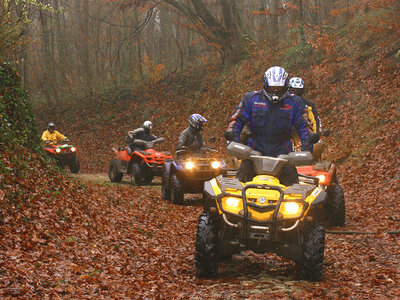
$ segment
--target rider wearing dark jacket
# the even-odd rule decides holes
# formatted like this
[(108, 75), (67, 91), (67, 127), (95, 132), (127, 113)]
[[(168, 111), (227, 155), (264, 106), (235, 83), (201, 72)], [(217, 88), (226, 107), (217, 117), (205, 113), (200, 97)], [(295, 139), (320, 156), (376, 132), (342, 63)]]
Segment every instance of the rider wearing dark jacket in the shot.
[(207, 121), (205, 118), (198, 114), (192, 114), (189, 118), (189, 125), (180, 135), (178, 139), (177, 150), (181, 150), (186, 148), (193, 152), (197, 152), (201, 151), (201, 149), (205, 147), (205, 143), (201, 133), (204, 125)]
[[(265, 72), (264, 77), (264, 86), (263, 90), (248, 93), (240, 103), (233, 115), (227, 131), (233, 132), (234, 140), (238, 142), (240, 138), (240, 134), (245, 124), (249, 122), (250, 128), (252, 135), (247, 145), (262, 153), (262, 155), (276, 157), (282, 154), (287, 154), (293, 151), (291, 139), (292, 128), (295, 128), (301, 140), (303, 151), (312, 151), (312, 145), (309, 141), (309, 134), (306, 121), (303, 116), (303, 106), (301, 100), (295, 95), (290, 95), (287, 91), (289, 78), (285, 70), (280, 67), (272, 67)], [(241, 165), (237, 174), (237, 178), (241, 181), (247, 181), (252, 179), (255, 175), (254, 168), (250, 160), (244, 160)], [(283, 171), (281, 175), (287, 173), (284, 180), (280, 178), (282, 183), (288, 185), (298, 181), (296, 169), (292, 166), (287, 166), (292, 170)]]
[(127, 133), (126, 139), (127, 147), (129, 154), (136, 150), (145, 150), (146, 146), (144, 142), (152, 141), (156, 139), (157, 137), (155, 136), (150, 132), (153, 126), (151, 121), (145, 121), (142, 126), (134, 130)]

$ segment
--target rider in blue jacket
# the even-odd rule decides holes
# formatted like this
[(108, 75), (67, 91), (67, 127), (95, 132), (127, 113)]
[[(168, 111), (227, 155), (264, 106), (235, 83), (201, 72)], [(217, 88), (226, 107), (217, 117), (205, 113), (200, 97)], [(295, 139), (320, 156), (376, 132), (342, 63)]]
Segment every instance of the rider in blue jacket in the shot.
[[(249, 123), (251, 134), (248, 145), (266, 156), (276, 157), (281, 154), (287, 154), (293, 151), (291, 139), (292, 128), (295, 128), (301, 140), (303, 151), (312, 151), (312, 145), (309, 141), (309, 134), (306, 121), (303, 116), (304, 106), (300, 98), (287, 92), (288, 87), (289, 77), (287, 73), (283, 68), (275, 66), (268, 69), (264, 74), (264, 86), (262, 90), (248, 93), (239, 104), (232, 117), (227, 130), (233, 132), (234, 140), (239, 141), (241, 131), (246, 123)], [(255, 174), (251, 161), (246, 160), (242, 162), (237, 175), (238, 179), (242, 181), (247, 181), (252, 179)], [(292, 184), (298, 180), (296, 169), (293, 166), (292, 170), (284, 170), (282, 174), (289, 174), (289, 180), (283, 179), (283, 184)]]

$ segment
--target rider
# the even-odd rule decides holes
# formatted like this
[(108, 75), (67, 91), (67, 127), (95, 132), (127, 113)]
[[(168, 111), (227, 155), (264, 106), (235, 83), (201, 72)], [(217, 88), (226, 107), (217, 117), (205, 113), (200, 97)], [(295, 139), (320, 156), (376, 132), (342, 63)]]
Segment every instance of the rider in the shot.
[(153, 126), (152, 122), (148, 120), (144, 122), (142, 126), (134, 130), (127, 133), (126, 139), (127, 147), (129, 154), (138, 149), (139, 150), (145, 150), (146, 146), (145, 142), (154, 141), (157, 137), (150, 133)]
[(204, 126), (207, 121), (204, 117), (199, 114), (193, 114), (188, 118), (189, 125), (180, 135), (178, 139), (177, 150), (181, 150), (186, 148), (194, 152), (198, 152), (205, 148), (205, 143), (203, 138), (201, 132), (204, 128)]
[(316, 108), (315, 104), (311, 101), (301, 96), (304, 92), (304, 82), (301, 78), (297, 77), (292, 77), (289, 82), (289, 89), (288, 87), (289, 92), (301, 98), (305, 106), (306, 111), (307, 113), (307, 117), (310, 122), (312, 132), (320, 134), (322, 129), (322, 123)]
[[(235, 141), (239, 141), (241, 132), (245, 124), (249, 122), (252, 135), (248, 143), (249, 146), (262, 153), (262, 155), (276, 157), (282, 154), (287, 154), (293, 151), (292, 144), (290, 140), (292, 128), (295, 128), (301, 139), (303, 151), (312, 151), (312, 145), (309, 141), (309, 134), (306, 121), (303, 116), (303, 105), (300, 98), (295, 95), (291, 95), (287, 92), (289, 79), (285, 70), (281, 67), (276, 66), (270, 68), (265, 72), (263, 77), (264, 85), (262, 90), (248, 93), (239, 104), (232, 117), (226, 133), (227, 137), (231, 136)], [(254, 167), (251, 160), (243, 160), (236, 176), (240, 181), (245, 182), (251, 180), (255, 175)], [(297, 171), (294, 166), (286, 165), (279, 177), (282, 184), (286, 185), (290, 185), (298, 181)]]
[(55, 125), (53, 122), (49, 122), (47, 126), (47, 130), (43, 132), (42, 136), (41, 138), (44, 143), (50, 145), (54, 145), (59, 143), (67, 139), (66, 136), (55, 130)]
[[(289, 82), (289, 92), (300, 97), (305, 105), (305, 117), (309, 122), (309, 128), (311, 132), (318, 133), (320, 136), (322, 133), (322, 123), (316, 108), (315, 104), (311, 101), (301, 96), (303, 95), (304, 89), (304, 82), (301, 78), (297, 77), (292, 77)], [(316, 144), (314, 145), (313, 154), (314, 159), (318, 161), (321, 159), (322, 153), (325, 147), (325, 143), (322, 139)], [(295, 133), (293, 136), (294, 143), (298, 142), (298, 138)]]

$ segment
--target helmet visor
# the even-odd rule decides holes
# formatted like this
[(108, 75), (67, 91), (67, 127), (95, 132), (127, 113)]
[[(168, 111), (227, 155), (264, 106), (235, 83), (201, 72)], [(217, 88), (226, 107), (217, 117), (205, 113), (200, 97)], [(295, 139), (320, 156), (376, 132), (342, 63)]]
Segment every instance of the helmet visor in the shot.
[(301, 95), (303, 92), (304, 91), (303, 88), (290, 88), (290, 92), (296, 95)]
[(286, 92), (287, 88), (284, 86), (268, 86), (267, 85), (266, 90), (269, 94), (281, 96)]

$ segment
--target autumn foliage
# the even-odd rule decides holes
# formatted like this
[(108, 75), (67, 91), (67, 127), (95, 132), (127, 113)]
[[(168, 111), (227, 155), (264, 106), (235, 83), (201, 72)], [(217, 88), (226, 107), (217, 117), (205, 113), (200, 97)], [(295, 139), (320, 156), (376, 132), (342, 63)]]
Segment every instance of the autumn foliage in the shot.
[[(347, 226), (341, 230), (360, 233), (352, 235), (327, 234), (323, 280), (319, 283), (298, 281), (293, 263), (275, 256), (246, 253), (222, 264), (219, 278), (212, 280), (196, 279), (194, 264), (194, 243), (197, 218), (201, 211), (196, 195), (188, 202), (194, 206), (175, 206), (161, 199), (158, 187), (133, 187), (128, 184), (112, 185), (107, 182), (92, 183), (75, 180), (47, 161), (40, 152), (21, 147), (1, 148), (0, 213), (0, 297), (5, 298), (148, 298), (219, 298), (392, 298), (398, 296), (400, 280), (400, 241), (395, 232), (400, 230), (400, 209), (398, 204), (400, 181), (400, 95), (399, 17), (390, 10), (373, 10), (368, 14), (360, 16), (336, 33), (319, 32), (311, 43), (313, 51), (299, 63), (288, 68), (291, 75), (305, 78), (309, 98), (315, 101), (322, 117), (323, 127), (332, 133), (324, 139), (328, 146), (323, 158), (337, 163), (339, 180), (345, 190)], [(218, 137), (215, 147), (223, 151), (225, 142), (222, 136), (232, 112), (246, 92), (261, 88), (261, 75), (270, 65), (287, 65), (289, 46), (273, 53), (260, 45), (254, 46), (252, 57), (228, 71), (212, 65), (198, 67), (159, 78), (158, 74), (149, 81), (133, 88), (103, 91), (92, 98), (53, 107), (36, 106), (39, 129), (44, 129), (49, 119), (78, 146), (83, 173), (106, 173), (113, 156), (111, 146), (123, 146), (125, 134), (149, 118), (155, 124), (155, 134), (166, 138), (167, 142), (159, 146), (166, 150), (173, 150), (179, 133), (187, 126), (187, 118), (192, 113), (199, 112), (209, 120), (205, 135)], [(155, 72), (163, 66), (154, 66)]]

